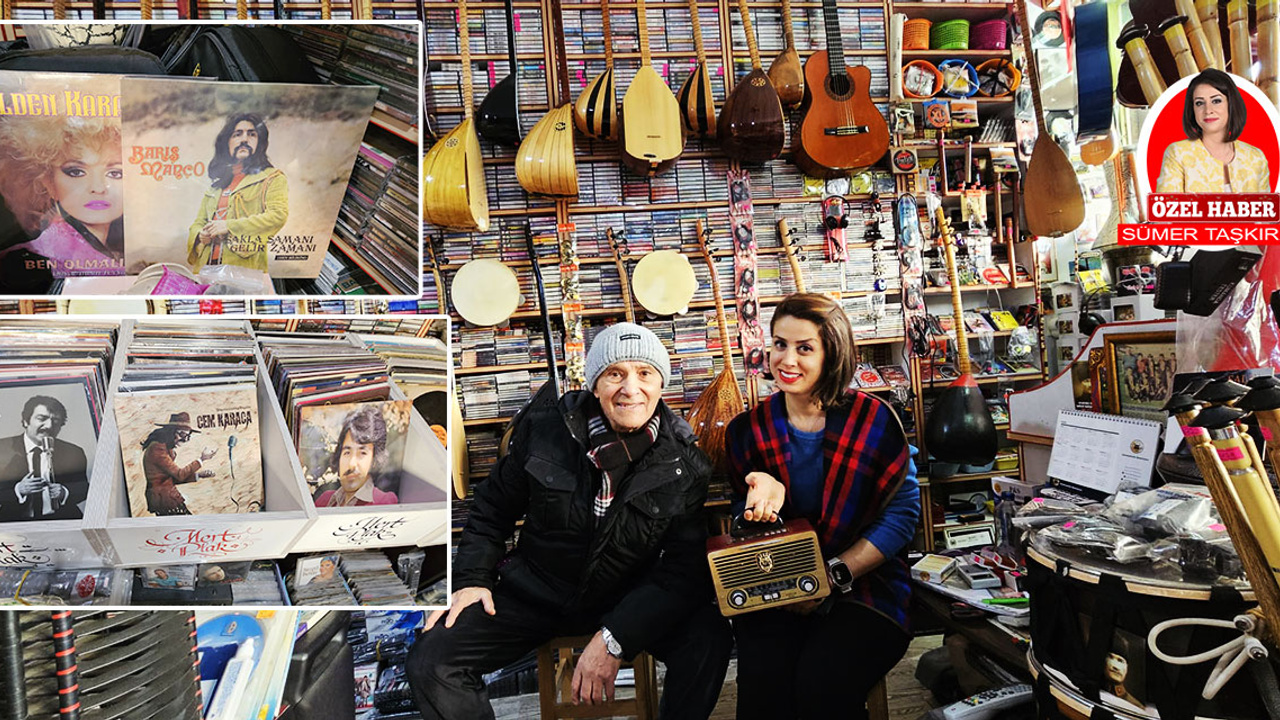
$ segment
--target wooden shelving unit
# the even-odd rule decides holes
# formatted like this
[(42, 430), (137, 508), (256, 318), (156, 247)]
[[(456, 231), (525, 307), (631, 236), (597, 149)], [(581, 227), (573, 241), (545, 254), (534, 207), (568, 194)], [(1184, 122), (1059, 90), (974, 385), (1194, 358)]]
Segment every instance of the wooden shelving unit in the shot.
[[(703, 265), (686, 222), (701, 215), (723, 217), (729, 207), (728, 199), (692, 199), (655, 202), (570, 202), (552, 206), (548, 201), (525, 198), (526, 207), (495, 203), (490, 217), (508, 224), (525, 217), (544, 226), (576, 222), (580, 233), (604, 214), (626, 214), (629, 235), (632, 223), (644, 226), (660, 214), (679, 217), (679, 225), (687, 236), (680, 239), (679, 248), (702, 273)], [(755, 231), (761, 258), (776, 257), (782, 252), (770, 219), (799, 209), (807, 213), (821, 204), (821, 197), (802, 194), (798, 183), (793, 181), (789, 147), (777, 161), (749, 168), (753, 178), (766, 180), (754, 183), (753, 202), (756, 209)], [(856, 2), (841, 0), (838, 4), (843, 20), (849, 11), (874, 13), (886, 21), (894, 11), (913, 17), (947, 18), (962, 17), (975, 21), (1012, 15), (1012, 3), (928, 3)], [(740, 34), (736, 3), (731, 0), (699, 0), (704, 37), (718, 36), (719, 43), (708, 41), (709, 62), (724, 68), (740, 67), (748, 57), (745, 45), (730, 43), (729, 38)], [(550, 29), (546, 21), (550, 0), (516, 0), (516, 9), (527, 12), (536, 10), (543, 21), (541, 44), (544, 54), (522, 49), (518, 55), (522, 63), (541, 61), (541, 84), (528, 92), (521, 105), (522, 115), (529, 119), (526, 129), (550, 108), (556, 81)], [(919, 364), (909, 357), (905, 337), (895, 332), (891, 337), (857, 337), (859, 348), (903, 366), (910, 379), (911, 398), (906, 409), (916, 428), (923, 428), (923, 395), (932, 391), (930, 384), (922, 381)], [(497, 0), (470, 2), (473, 15), (482, 7), (485, 11), (485, 34), (477, 33), (473, 18), (473, 60), (500, 64), (495, 80), (505, 75), (505, 27), (501, 26), (503, 4)], [(1015, 251), (1010, 247), (1002, 266), (1010, 283), (963, 287), (965, 297), (979, 303), (985, 295), (1000, 295), (1006, 307), (1017, 297), (1022, 302), (1034, 302), (1033, 282), (1018, 282), (1014, 271)], [(577, 27), (568, 28), (578, 50), (571, 49), (569, 73), (575, 98), (583, 80), (594, 76), (596, 70), (579, 71), (587, 63), (595, 69), (603, 58), (596, 38), (584, 54)], [(726, 184), (721, 169), (718, 178), (705, 169), (724, 157), (712, 142), (690, 142), (681, 160), (697, 160), (703, 164), (703, 185)], [(777, 13), (781, 2), (749, 0), (758, 37), (781, 37)], [(579, 169), (617, 162), (612, 144), (585, 140), (579, 135), (577, 153)], [(913, 51), (904, 54), (904, 60), (961, 57), (976, 63), (984, 58), (1012, 58), (1011, 51)], [(669, 25), (688, 15), (686, 0), (646, 0), (651, 28), (656, 17), (663, 17)], [(482, 140), (486, 173), (498, 173), (500, 183), (511, 174), (513, 151), (507, 148), (495, 149)], [(456, 369), (456, 376), (469, 379), (512, 371), (544, 371), (546, 363), (532, 362)], [(845, 53), (852, 65), (862, 62), (879, 67), (888, 59), (887, 47), (849, 43)], [(607, 298), (603, 304), (588, 305), (582, 315), (592, 325), (623, 318), (621, 299)], [(584, 17), (598, 18), (599, 6), (594, 0), (562, 3), (568, 21), (575, 23)], [(805, 31), (814, 39), (821, 37), (820, 1), (792, 2), (794, 12), (806, 11), (812, 25)], [(982, 118), (1012, 113), (1013, 98), (978, 98)], [(636, 2), (610, 2), (615, 35), (620, 24), (633, 22)], [(659, 63), (690, 58), (691, 51), (666, 47), (658, 37), (651, 54)], [(528, 306), (512, 315), (512, 323), (524, 327), (529, 334), (537, 334), (539, 313)], [(1027, 383), (1043, 376), (1038, 372), (982, 378), (983, 387), (1012, 383)], [(464, 424), (470, 430), (499, 431), (509, 417), (468, 419)], [(606, 250), (578, 258), (580, 267), (593, 269), (614, 262)], [(514, 234), (504, 230), (499, 242), (504, 255), (525, 258)], [(821, 253), (822, 235), (804, 227), (803, 241), (810, 259)], [(448, 0), (427, 0), (429, 37), (433, 17), (443, 17), (453, 6)], [(942, 301), (949, 296), (949, 289), (925, 290), (925, 302), (935, 314), (941, 314)], [(850, 204), (850, 223), (857, 222), (870, 195), (852, 194), (844, 196)], [(924, 157), (937, 152), (937, 141), (910, 138), (901, 144), (914, 148)], [(731, 71), (716, 79), (717, 107), (724, 101), (723, 93), (731, 92), (736, 78)], [(481, 256), (471, 252), (462, 252), (441, 267), (447, 279), (470, 257)], [(931, 543), (933, 526), (927, 511), (930, 479), (922, 473), (926, 508), (922, 528)], [(720, 259), (731, 256), (723, 232), (713, 236), (713, 256)], [(613, 56), (625, 66), (633, 64), (639, 53), (633, 46), (615, 52)], [(974, 151), (1014, 147), (1013, 141), (970, 144)], [(435, 116), (457, 115), (462, 110), (455, 105), (432, 106), (428, 105)], [(524, 277), (533, 263), (527, 259), (504, 261)], [(438, 52), (430, 61), (456, 65), (458, 56)], [(896, 287), (886, 293), (895, 313), (903, 297)], [(716, 350), (673, 355), (678, 358), (719, 357)], [(962, 151), (966, 143), (950, 136), (945, 143), (947, 151)], [(544, 255), (537, 262), (546, 269), (560, 264), (557, 256)], [(683, 82), (684, 68), (666, 78), (674, 90)], [(712, 308), (712, 301), (700, 299), (689, 304), (693, 312)], [(671, 34), (671, 42), (687, 43), (688, 37), (682, 29)], [(762, 307), (781, 301), (782, 296), (760, 296)], [(802, 41), (799, 53), (803, 59), (816, 50)], [(963, 476), (962, 481), (989, 479), (994, 473)], [(447, 243), (467, 241), (467, 236), (447, 234)], [(909, 433), (913, 443), (923, 445), (921, 434), (915, 430)], [(1010, 332), (995, 332), (996, 343), (1004, 343)], [(687, 409), (689, 402), (669, 403), (676, 411)], [(866, 296), (867, 292), (845, 292), (845, 299)], [(872, 99), (883, 107), (889, 99), (878, 94)], [(734, 360), (741, 374), (741, 353), (735, 349)], [(788, 268), (782, 265), (783, 287), (787, 287)], [(733, 281), (721, 276), (721, 287), (730, 288)], [(867, 249), (868, 243), (850, 243), (850, 248)], [(558, 308), (552, 308), (552, 321), (559, 325)], [(1012, 199), (1007, 191), (1003, 196), (1006, 212)], [(625, 184), (636, 180), (624, 171), (621, 176)], [(893, 387), (868, 388), (883, 395)], [(915, 101), (917, 118), (921, 114), (923, 101)], [(476, 88), (477, 103), (484, 95), (484, 88)], [(885, 85), (879, 82), (872, 90), (881, 94)], [(489, 236), (485, 236), (486, 249), (495, 247)], [(658, 247), (672, 247), (669, 236)], [(708, 22), (708, 12), (714, 9), (715, 22)], [(651, 181), (650, 189), (659, 188), (660, 179)], [(619, 99), (627, 91), (624, 83), (618, 90)], [(771, 58), (774, 50), (764, 49), (761, 54)], [(768, 188), (785, 186), (785, 190), (770, 192)], [(949, 208), (957, 198), (947, 197)], [(726, 297), (726, 307), (732, 307), (732, 300)], [(935, 482), (940, 488), (951, 481)], [(687, 182), (682, 175), (678, 185)]]

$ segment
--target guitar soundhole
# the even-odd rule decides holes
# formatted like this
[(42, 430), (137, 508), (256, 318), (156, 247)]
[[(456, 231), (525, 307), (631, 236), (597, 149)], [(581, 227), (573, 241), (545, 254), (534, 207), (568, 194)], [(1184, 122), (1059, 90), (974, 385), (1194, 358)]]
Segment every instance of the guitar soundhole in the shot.
[(853, 88), (850, 78), (846, 75), (829, 75), (827, 78), (826, 87), (828, 94), (835, 99), (845, 99), (851, 96)]

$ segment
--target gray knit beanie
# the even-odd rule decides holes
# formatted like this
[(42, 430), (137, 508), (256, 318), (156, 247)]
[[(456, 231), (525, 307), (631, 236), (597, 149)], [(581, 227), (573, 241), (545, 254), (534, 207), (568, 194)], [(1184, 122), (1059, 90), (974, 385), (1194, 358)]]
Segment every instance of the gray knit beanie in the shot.
[(645, 327), (632, 323), (620, 322), (605, 329), (596, 336), (587, 352), (585, 372), (587, 389), (594, 390), (597, 379), (610, 366), (618, 362), (635, 361), (647, 363), (657, 369), (661, 376), (663, 389), (667, 385), (670, 375), (670, 362), (667, 350), (655, 334)]

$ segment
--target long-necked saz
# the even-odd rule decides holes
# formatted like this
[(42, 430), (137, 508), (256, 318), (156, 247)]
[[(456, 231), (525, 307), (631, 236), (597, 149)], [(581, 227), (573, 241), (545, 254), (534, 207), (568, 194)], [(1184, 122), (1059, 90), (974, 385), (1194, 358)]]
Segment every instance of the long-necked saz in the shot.
[(667, 85), (653, 68), (651, 62), (645, 4), (644, 0), (638, 0), (637, 8), (641, 65), (627, 90), (622, 103), (622, 133), (621, 144), (623, 165), (636, 174), (652, 177), (671, 168), (684, 150), (685, 139), (679, 104)]
[(602, 24), (606, 71), (589, 83), (577, 99), (573, 107), (574, 122), (579, 131), (592, 138), (601, 139), (616, 140), (618, 132), (618, 106), (613, 65), (613, 52), (610, 25), (610, 12), (607, 0), (601, 0)]
[(479, 133), (491, 142), (509, 146), (519, 146), (522, 137), (520, 125), (519, 110), (518, 63), (515, 38), (513, 0), (504, 0), (507, 25), (508, 51), (510, 73), (489, 90), (479, 109), (476, 125)]
[(701, 29), (697, 0), (689, 0), (696, 55), (698, 63), (677, 94), (685, 129), (696, 136), (712, 137), (716, 136), (716, 109)]
[(784, 34), (786, 44), (784, 50), (776, 57), (768, 70), (768, 74), (783, 105), (787, 107), (795, 107), (803, 100), (805, 88), (805, 78), (799, 56), (795, 45), (791, 13), (792, 11), (790, 0), (782, 0), (782, 18)]
[(758, 48), (746, 0), (737, 0), (751, 57), (753, 70), (740, 80), (726, 100), (719, 117), (717, 134), (724, 152), (732, 158), (745, 163), (761, 163), (777, 158), (785, 146), (785, 120), (778, 94), (761, 65)]

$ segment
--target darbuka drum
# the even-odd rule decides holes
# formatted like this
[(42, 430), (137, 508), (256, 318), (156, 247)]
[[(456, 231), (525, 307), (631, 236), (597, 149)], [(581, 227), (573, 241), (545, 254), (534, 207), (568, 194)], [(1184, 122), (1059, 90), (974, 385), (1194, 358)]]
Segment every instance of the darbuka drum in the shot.
[[(1159, 660), (1148, 648), (1147, 635), (1157, 623), (1176, 618), (1212, 618), (1230, 620), (1257, 604), (1246, 584), (1208, 585), (1182, 581), (1176, 568), (1158, 569), (1144, 563), (1126, 566), (1098, 559), (1076, 549), (1045, 545), (1029, 548), (1027, 560), (1033, 658), (1058, 684), (1095, 705), (1128, 717), (1158, 717), (1164, 720), (1218, 719), (1223, 720), (1256, 720), (1267, 716), (1248, 669), (1235, 675), (1211, 701), (1200, 697), (1214, 662), (1176, 666)], [(1235, 629), (1188, 626), (1165, 630), (1159, 637), (1160, 650), (1177, 658), (1211, 650), (1239, 636)], [(1040, 702), (1046, 702), (1042, 685)]]

